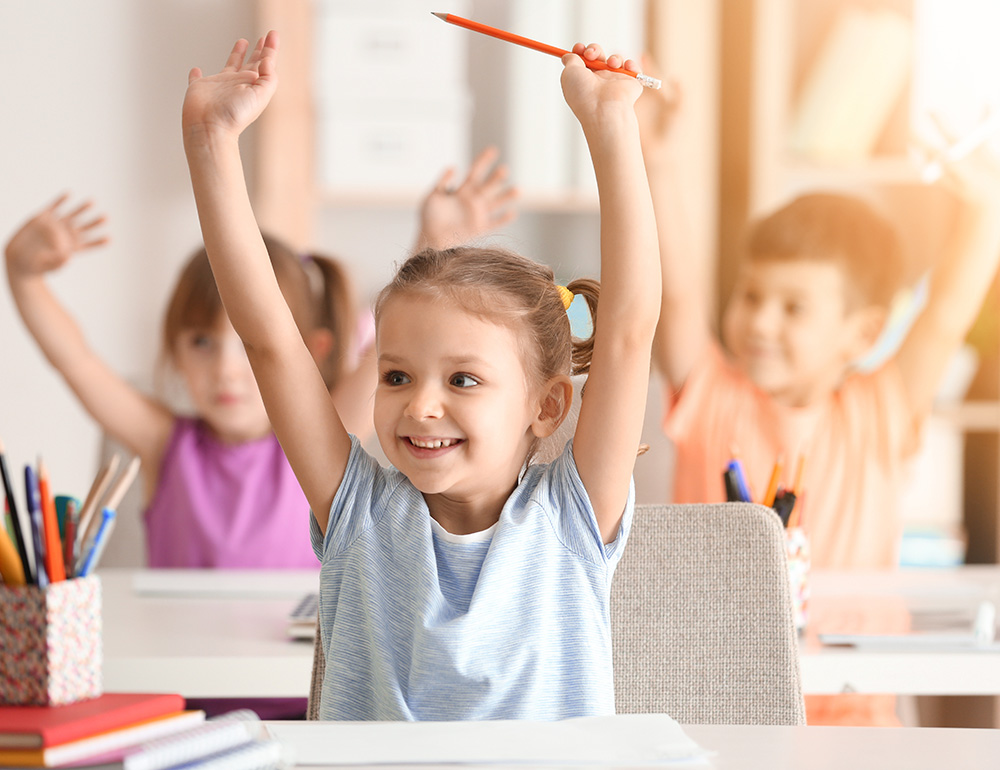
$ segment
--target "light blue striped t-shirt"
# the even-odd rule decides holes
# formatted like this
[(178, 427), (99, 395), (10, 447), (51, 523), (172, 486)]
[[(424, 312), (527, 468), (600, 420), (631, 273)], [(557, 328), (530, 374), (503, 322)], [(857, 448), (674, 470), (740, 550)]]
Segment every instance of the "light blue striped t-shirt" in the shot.
[(354, 438), (345, 476), (333, 502), (325, 539), (312, 519), (313, 546), (322, 563), (320, 575), (320, 632), (326, 663), (320, 707), (321, 719), (356, 720), (450, 720), (517, 719), (546, 720), (615, 713), (609, 611), (610, 582), (627, 538), (634, 507), (634, 492), (631, 488), (618, 538), (604, 545), (594, 513), (574, 463), (571, 441), (554, 463), (530, 467), (504, 507), (496, 525), (480, 536), (450, 536), (432, 520), (422, 495), (399, 470), (381, 467)]

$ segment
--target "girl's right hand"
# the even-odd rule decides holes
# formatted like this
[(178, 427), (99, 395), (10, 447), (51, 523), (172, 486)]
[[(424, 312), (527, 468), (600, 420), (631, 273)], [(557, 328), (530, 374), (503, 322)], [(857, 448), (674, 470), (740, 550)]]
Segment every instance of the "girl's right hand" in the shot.
[(93, 230), (106, 222), (104, 214), (82, 219), (83, 215), (91, 208), (92, 203), (87, 201), (66, 213), (61, 213), (60, 209), (69, 198), (69, 194), (64, 194), (22, 226), (8, 242), (5, 251), (8, 271), (11, 276), (29, 276), (38, 275), (60, 268), (77, 252), (104, 245), (109, 241), (107, 236), (93, 234)]
[(269, 102), (277, 86), (276, 66), (278, 42), (277, 33), (272, 30), (259, 40), (250, 56), (244, 61), (249, 43), (242, 39), (236, 42), (222, 70), (214, 75), (204, 76), (199, 68), (190, 70), (182, 113), (182, 123), (185, 141), (216, 135), (228, 135), (236, 137), (259, 116)]

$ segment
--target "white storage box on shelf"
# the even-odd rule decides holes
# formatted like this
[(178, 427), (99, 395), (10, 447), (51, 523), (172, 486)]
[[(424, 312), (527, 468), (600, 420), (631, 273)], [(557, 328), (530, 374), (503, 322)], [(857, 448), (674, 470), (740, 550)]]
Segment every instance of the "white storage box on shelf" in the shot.
[(387, 98), (410, 97), (416, 94), (443, 95), (458, 89), (464, 92), (467, 87), (467, 61), (468, 33), (463, 33), (422, 10), (419, 3), (388, 3), (390, 12), (381, 12), (382, 2), (368, 2), (351, 7), (341, 1), (320, 4), (321, 13), (317, 17), (315, 47), (317, 102), (321, 107), (330, 106), (345, 97), (380, 94)]
[(410, 196), (423, 194), (449, 164), (463, 170), (470, 156), (469, 133), (470, 101), (461, 95), (445, 98), (396, 98), (390, 102), (373, 99), (343, 101), (334, 112), (322, 115), (318, 123), (318, 181), (321, 187), (334, 194), (353, 192)]

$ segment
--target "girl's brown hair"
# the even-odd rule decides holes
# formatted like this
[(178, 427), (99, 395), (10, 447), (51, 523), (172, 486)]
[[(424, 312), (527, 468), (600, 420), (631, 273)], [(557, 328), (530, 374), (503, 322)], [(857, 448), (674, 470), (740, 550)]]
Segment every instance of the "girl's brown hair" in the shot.
[[(379, 294), (375, 302), (376, 325), (387, 301), (398, 294), (417, 293), (447, 298), (469, 312), (493, 322), (513, 328), (518, 332), (526, 372), (533, 383), (540, 384), (559, 374), (574, 375), (588, 373), (593, 349), (593, 332), (586, 339), (572, 338), (567, 314), (550, 268), (512, 252), (496, 248), (455, 247), (443, 250), (426, 249), (408, 258), (398, 270), (394, 278)], [(585, 298), (596, 329), (599, 282), (589, 279), (579, 279), (568, 284), (567, 289)]]
[[(329, 355), (317, 362), (328, 388), (334, 387), (344, 373), (352, 342), (355, 318), (351, 286), (345, 268), (336, 260), (315, 254), (299, 255), (286, 244), (273, 236), (265, 234), (263, 239), (282, 293), (303, 336), (317, 329), (327, 329), (332, 333), (333, 345)], [(201, 247), (191, 256), (181, 272), (168, 304), (164, 320), (162, 342), (168, 357), (174, 356), (179, 335), (185, 330), (212, 327), (224, 310), (205, 249)]]

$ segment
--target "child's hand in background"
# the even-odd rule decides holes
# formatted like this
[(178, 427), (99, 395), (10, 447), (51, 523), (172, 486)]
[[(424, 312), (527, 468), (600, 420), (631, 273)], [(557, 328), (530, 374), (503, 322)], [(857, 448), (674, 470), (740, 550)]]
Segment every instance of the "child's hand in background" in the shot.
[(643, 154), (647, 166), (661, 163), (669, 160), (675, 134), (673, 130), (681, 105), (681, 93), (679, 85), (676, 80), (663, 78), (657, 65), (647, 53), (641, 57), (643, 73), (662, 80), (663, 86), (659, 89), (644, 89), (636, 104), (636, 113), (638, 117)]
[[(624, 106), (632, 109), (643, 88), (635, 78), (604, 70), (589, 70), (582, 60), (606, 60), (602, 48), (596, 44), (585, 45), (578, 43), (573, 46), (573, 55), (568, 54), (562, 58), (564, 68), (560, 79), (565, 99), (585, 131), (602, 117), (604, 109), (610, 106)], [(640, 72), (635, 60), (623, 60), (621, 56), (614, 54), (606, 59), (608, 67), (618, 68), (623, 67), (632, 71)]]
[(12, 237), (6, 247), (7, 268), (11, 278), (38, 275), (60, 268), (77, 252), (103, 245), (108, 242), (107, 236), (97, 235), (93, 231), (107, 220), (103, 215), (83, 217), (93, 205), (88, 200), (66, 213), (60, 211), (70, 195), (64, 194), (22, 226)]
[(190, 70), (182, 113), (185, 141), (200, 135), (217, 134), (237, 136), (259, 116), (269, 102), (277, 86), (276, 64), (278, 41), (277, 32), (271, 31), (263, 38), (259, 39), (253, 51), (246, 57), (248, 42), (242, 39), (236, 42), (222, 70), (214, 75), (204, 76), (199, 68)]
[(474, 160), (464, 181), (456, 188), (450, 187), (455, 174), (454, 169), (447, 169), (423, 200), (420, 212), (420, 231), (415, 252), (428, 247), (442, 249), (468, 243), (490, 231), (513, 221), (518, 214), (512, 205), (518, 196), (518, 191), (507, 183), (508, 171), (506, 165), (496, 163), (499, 153), (495, 147), (487, 147)]

